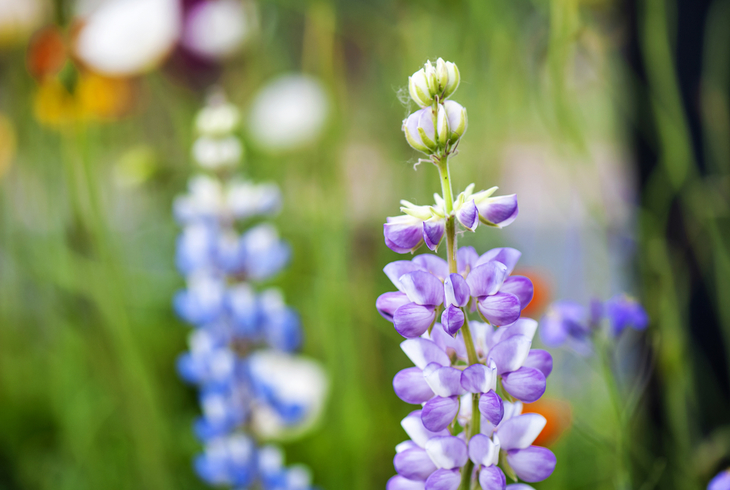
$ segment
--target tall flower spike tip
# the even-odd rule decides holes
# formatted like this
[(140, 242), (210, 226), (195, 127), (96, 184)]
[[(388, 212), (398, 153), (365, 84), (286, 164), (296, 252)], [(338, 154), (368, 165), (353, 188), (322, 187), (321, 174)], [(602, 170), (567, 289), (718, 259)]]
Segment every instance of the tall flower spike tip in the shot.
[[(530, 279), (512, 274), (521, 252), (510, 248), (496, 248), (480, 255), (472, 247), (457, 249), (456, 223), (465, 230), (475, 231), (480, 223), (496, 228), (507, 226), (516, 219), (518, 212), (516, 195), (493, 196), (497, 187), (475, 192), (473, 183), (454, 198), (448, 164), (467, 128), (466, 109), (450, 99), (460, 82), (458, 67), (439, 58), (435, 64), (429, 62), (409, 78), (409, 93), (420, 108), (402, 122), (407, 144), (427, 155), (439, 171), (442, 189), (429, 207), (401, 201), (403, 215), (388, 218), (384, 226), (385, 244), (397, 253), (415, 252), (423, 243), (434, 252), (445, 240), (447, 260), (428, 253), (389, 264), (383, 270), (398, 291), (383, 293), (376, 302), (377, 310), (406, 339), (400, 346), (415, 365), (396, 374), (393, 381), (394, 392), (403, 401), (420, 407), (401, 422), (410, 439), (397, 446), (394, 464), (397, 474), (387, 482), (387, 490), (436, 489), (469, 490), (478, 484), (485, 490), (505, 490), (507, 477), (528, 482), (542, 481), (551, 474), (557, 461), (550, 450), (533, 444), (545, 425), (545, 418), (538, 414), (522, 414), (522, 403), (537, 401), (546, 390), (546, 380), (552, 370), (552, 358), (547, 351), (531, 349), (538, 322), (520, 316), (534, 295)], [(529, 489), (528, 485), (521, 483), (509, 487)]]

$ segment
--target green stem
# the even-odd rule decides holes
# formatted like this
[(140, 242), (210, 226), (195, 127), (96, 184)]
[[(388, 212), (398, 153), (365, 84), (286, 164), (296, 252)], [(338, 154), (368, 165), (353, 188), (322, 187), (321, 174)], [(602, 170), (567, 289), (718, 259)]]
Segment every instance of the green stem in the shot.
[(612, 369), (612, 365), (609, 350), (610, 346), (605, 344), (601, 346), (601, 354), (602, 368), (604, 379), (607, 385), (612, 404), (616, 413), (617, 421), (619, 426), (616, 432), (616, 456), (618, 461), (616, 477), (616, 489), (621, 490), (630, 488), (631, 479), (623, 435), (626, 429), (625, 419), (621, 405), (621, 395)]
[[(448, 164), (448, 155), (445, 151), (436, 160), (441, 182), (442, 194), (445, 204), (445, 211), (447, 216), (446, 229), (447, 260), (450, 273), (458, 273), (456, 257), (457, 252), (455, 218), (453, 214), (453, 195)], [(465, 312), (465, 322), (462, 328), (464, 340), (466, 347), (469, 365), (478, 364), (478, 359)], [(472, 400), (472, 418), (467, 430), (467, 439), (480, 431), (480, 413), (478, 409), (479, 394), (474, 394)], [(471, 480), (474, 464), (468, 459), (462, 471), (460, 490), (471, 490)]]

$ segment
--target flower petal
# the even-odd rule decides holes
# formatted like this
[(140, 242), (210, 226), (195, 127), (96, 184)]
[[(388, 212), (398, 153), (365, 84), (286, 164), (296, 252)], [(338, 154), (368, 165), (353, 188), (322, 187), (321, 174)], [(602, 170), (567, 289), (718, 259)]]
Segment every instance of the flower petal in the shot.
[(518, 298), (511, 294), (501, 292), (479, 300), (477, 307), (480, 313), (493, 325), (507, 325), (513, 323), (520, 318), (520, 302)]
[(556, 465), (556, 460), (555, 456), (549, 449), (536, 446), (531, 446), (525, 449), (511, 450), (507, 452), (507, 460), (517, 476), (521, 479), (528, 482), (537, 482), (547, 479), (553, 472)]
[(501, 327), (497, 329), (492, 337), (493, 344), (495, 344), (518, 335), (523, 335), (527, 337), (531, 340), (533, 339), (538, 326), (537, 321), (529, 318), (521, 318), (514, 322), (513, 324)]
[(438, 436), (429, 439), (425, 446), (426, 451), (434, 463), (438, 468), (451, 469), (458, 468), (464, 465), (468, 459), (467, 454), (467, 445), (462, 439), (454, 436)]
[(421, 418), (421, 410), (413, 411), (401, 421), (401, 425), (412, 441), (416, 443), (420, 447), (425, 447), (426, 443), (431, 439), (438, 436), (446, 436), (450, 434), (448, 430), (437, 432), (430, 431), (424, 427)]
[(460, 274), (452, 273), (445, 279), (444, 284), (445, 303), (448, 305), (455, 305), (461, 307), (466, 306), (471, 296), (470, 289), (467, 282)]
[(441, 321), (444, 329), (451, 335), (456, 334), (464, 324), (465, 320), (465, 316), (461, 308), (450, 304), (442, 313)]
[(458, 470), (454, 470), (440, 469), (433, 473), (426, 482), (425, 490), (457, 490), (460, 484), (460, 474)]
[(396, 454), (394, 461), (394, 467), (399, 475), (409, 480), (424, 481), (437, 469), (424, 449), (417, 447)]
[(412, 259), (412, 263), (418, 265), (420, 269), (425, 270), (436, 276), (439, 280), (443, 280), (448, 274), (448, 263), (442, 258), (432, 254), (420, 254)]
[(489, 351), (487, 358), (494, 361), (497, 366), (497, 372), (501, 375), (506, 372), (515, 371), (521, 367), (529, 354), (531, 343), (530, 339), (523, 335), (518, 335), (498, 343)]
[(512, 273), (521, 255), (520, 251), (513, 248), (506, 247), (502, 248), (498, 248), (492, 249), (480, 256), (476, 262), (475, 267), (494, 260), (500, 262), (506, 266), (508, 274)]
[(486, 393), (482, 394), (479, 400), (479, 410), (482, 415), (493, 424), (496, 426), (502, 421), (504, 414), (504, 405), (501, 397), (493, 390), (491, 390)]
[(376, 301), (376, 307), (379, 313), (387, 320), (393, 322), (393, 317), (396, 310), (401, 306), (410, 303), (407, 295), (401, 292), (390, 292), (380, 295)]
[(491, 261), (486, 263), (476, 266), (469, 274), (466, 280), (470, 290), (471, 295), (475, 297), (480, 297), (497, 294), (500, 287), (508, 275), (507, 266), (498, 261)]
[(458, 333), (456, 337), (454, 337), (446, 332), (441, 324), (436, 323), (433, 328), (430, 334), (430, 339), (438, 345), (449, 356), (454, 356), (461, 358), (466, 358), (466, 348), (462, 336)]
[(458, 369), (448, 366), (441, 366), (436, 363), (431, 363), (424, 368), (423, 375), (426, 381), (437, 396), (446, 397), (465, 394), (465, 391), (461, 385), (461, 376), (462, 372)]
[(544, 394), (546, 387), (546, 380), (542, 372), (537, 369), (528, 367), (522, 367), (516, 371), (503, 374), (502, 377), (503, 388), (512, 396), (526, 403), (531, 403), (538, 400)]
[(489, 225), (501, 228), (511, 224), (517, 218), (519, 211), (516, 194), (511, 195), (492, 197), (483, 200), (477, 204), (478, 211), (482, 222)]
[(386, 485), (386, 490), (425, 490), (425, 483), (421, 481), (417, 481), (409, 480), (399, 475), (390, 478)]
[(399, 291), (404, 292), (399, 278), (405, 274), (419, 270), (423, 270), (420, 266), (412, 261), (404, 260), (398, 260), (400, 261), (395, 261), (388, 264), (384, 267), (383, 271)]
[(424, 378), (422, 370), (416, 367), (411, 367), (400, 371), (394, 376), (393, 383), (394, 390), (397, 396), (406, 403), (417, 404), (421, 404), (429, 400), (435, 396), (433, 392)]
[(409, 303), (400, 307), (396, 310), (393, 318), (396, 331), (406, 338), (413, 338), (418, 337), (428, 330), (429, 326), (433, 323), (436, 315), (435, 310), (431, 307), (421, 306), (414, 303)]
[(429, 249), (433, 251), (436, 251), (442, 239), (445, 232), (445, 218), (433, 217), (423, 222), (423, 239)]
[(476, 205), (472, 199), (470, 201), (462, 205), (460, 209), (456, 211), (456, 217), (463, 226), (471, 231), (475, 231), (479, 223), (479, 213)]
[(496, 466), (484, 466), (479, 473), (479, 482), (482, 490), (506, 490), (506, 478), (502, 470)]
[(425, 271), (420, 270), (404, 274), (399, 279), (402, 289), (414, 303), (421, 305), (437, 306), (443, 303), (444, 299), (444, 288), (442, 283), (437, 277), (430, 273)]
[(470, 439), (468, 445), (468, 454), (470, 459), (477, 465), (491, 466), (498, 457), (499, 448), (490, 438), (483, 434), (477, 434)]
[(551, 372), (553, 367), (553, 360), (551, 354), (544, 350), (538, 349), (532, 349), (529, 354), (523, 365), (525, 367), (533, 368), (538, 370), (547, 378)]
[(474, 248), (470, 246), (459, 248), (457, 252), (457, 269), (460, 274), (467, 274), (474, 268), (479, 256)]
[(388, 218), (388, 222), (384, 224), (384, 237), (386, 245), (392, 250), (398, 253), (406, 253), (415, 251), (422, 243), (422, 221), (416, 218), (409, 216), (397, 216), (399, 217)]
[(462, 371), (461, 380), (462, 387), (468, 392), (473, 393), (485, 393), (496, 387), (496, 380), (497, 376), (496, 369), (492, 369), (482, 364), (473, 364)]
[(529, 278), (522, 276), (511, 276), (506, 279), (500, 288), (500, 292), (514, 294), (520, 301), (521, 309), (523, 309), (529, 304), (532, 299), (534, 294), (534, 290), (532, 282)]
[(417, 368), (424, 369), (429, 363), (434, 363), (445, 366), (449, 366), (451, 362), (448, 355), (433, 341), (421, 338), (412, 338), (404, 341), (400, 344), (401, 348), (407, 356), (414, 364)]
[(523, 449), (529, 447), (534, 441), (546, 425), (547, 421), (544, 416), (534, 413), (528, 413), (520, 415), (514, 416), (502, 422), (498, 429), (498, 433), (501, 445), (501, 449), (508, 451), (514, 449)]
[(459, 404), (458, 397), (454, 396), (448, 397), (443, 397), (437, 396), (428, 401), (424, 406), (422, 410), (422, 421), (425, 427), (430, 431), (437, 432), (446, 429), (451, 423), (459, 410)]

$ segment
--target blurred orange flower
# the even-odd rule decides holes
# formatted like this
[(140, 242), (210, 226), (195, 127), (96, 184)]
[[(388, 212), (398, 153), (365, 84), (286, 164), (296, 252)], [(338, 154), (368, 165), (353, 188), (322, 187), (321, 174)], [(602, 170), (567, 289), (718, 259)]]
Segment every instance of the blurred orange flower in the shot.
[(534, 444), (540, 446), (548, 447), (555, 443), (570, 426), (572, 417), (572, 411), (571, 406), (567, 401), (555, 399), (543, 398), (533, 403), (523, 405), (523, 413), (537, 413), (542, 415), (546, 418), (547, 422), (545, 427), (535, 441)]
[[(29, 44), (27, 56), (28, 70), (38, 82), (38, 89), (34, 98), (34, 113), (40, 123), (58, 127), (72, 122), (107, 121), (118, 119), (129, 112), (134, 102), (134, 86), (129, 78), (114, 78), (100, 75), (77, 63), (70, 56), (68, 36), (57, 26), (46, 26), (36, 33)], [(78, 26), (74, 26), (71, 31), (77, 31)]]

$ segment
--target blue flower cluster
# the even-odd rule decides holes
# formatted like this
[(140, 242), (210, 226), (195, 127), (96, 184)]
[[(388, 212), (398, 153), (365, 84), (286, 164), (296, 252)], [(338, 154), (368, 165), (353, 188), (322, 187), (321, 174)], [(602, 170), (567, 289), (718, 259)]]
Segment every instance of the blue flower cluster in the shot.
[(326, 382), (323, 372), (317, 364), (294, 354), (302, 339), (299, 317), (285, 302), (278, 289), (257, 290), (255, 285), (275, 276), (290, 260), (290, 249), (270, 223), (260, 223), (243, 230), (245, 223), (273, 215), (280, 209), (279, 189), (273, 184), (257, 185), (233, 176), (231, 170), (236, 162), (230, 155), (242, 156), (240, 142), (236, 153), (229, 150), (238, 118), (238, 110), (223, 100), (214, 100), (198, 115), (197, 128), (200, 135), (192, 156), (209, 173), (201, 173), (190, 180), (188, 193), (175, 199), (174, 210), (176, 219), (183, 229), (177, 241), (176, 265), (186, 280), (186, 287), (175, 295), (173, 305), (179, 317), (194, 327), (189, 339), (189, 351), (179, 357), (177, 365), (180, 377), (198, 387), (202, 414), (194, 423), (194, 431), (205, 447), (194, 463), (197, 474), (208, 484), (242, 489), (254, 486), (269, 490), (310, 490), (309, 470), (300, 466), (284, 467), (282, 451), (271, 445), (258, 447), (255, 440), (275, 439), (312, 425), (322, 408)]

